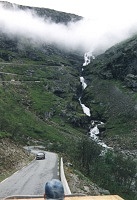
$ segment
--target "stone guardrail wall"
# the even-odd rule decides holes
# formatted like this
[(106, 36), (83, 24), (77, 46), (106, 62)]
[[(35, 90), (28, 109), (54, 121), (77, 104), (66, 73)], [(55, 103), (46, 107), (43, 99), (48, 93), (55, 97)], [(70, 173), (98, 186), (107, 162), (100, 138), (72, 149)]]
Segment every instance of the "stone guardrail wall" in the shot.
[(60, 163), (60, 179), (64, 187), (65, 196), (66, 195), (70, 195), (71, 193), (68, 183), (65, 176), (63, 164), (63, 158), (61, 158)]

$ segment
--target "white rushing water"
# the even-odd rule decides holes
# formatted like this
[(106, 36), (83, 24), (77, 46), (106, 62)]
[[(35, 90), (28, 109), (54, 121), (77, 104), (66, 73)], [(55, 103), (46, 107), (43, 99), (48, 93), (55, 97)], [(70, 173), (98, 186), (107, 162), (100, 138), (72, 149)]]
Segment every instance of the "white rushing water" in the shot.
[(79, 101), (84, 113), (88, 116), (91, 116), (90, 111), (90, 109), (83, 104), (81, 102), (81, 98), (79, 98)]
[(84, 89), (87, 87), (87, 83), (86, 85), (85, 81), (83, 77), (80, 77), (80, 81), (82, 85), (83, 90)]
[[(104, 155), (107, 151), (108, 149), (112, 149), (112, 148), (106, 145), (103, 141), (99, 139), (99, 132), (100, 134), (98, 127), (99, 124), (105, 124), (102, 122), (98, 122), (98, 124), (97, 124), (93, 121), (91, 125), (92, 125), (92, 128), (90, 128), (90, 131), (89, 131), (91, 139), (96, 142), (96, 143), (104, 148), (104, 151), (102, 151), (101, 155)], [(88, 65), (90, 62), (90, 58), (95, 59), (95, 58), (90, 51), (89, 53), (85, 53), (84, 58), (84, 60), (83, 67)], [(91, 116), (90, 109), (81, 102), (81, 98), (80, 96), (79, 101), (84, 113), (88, 116), (90, 117)], [(85, 82), (84, 76), (83, 78), (81, 75), (80, 80), (80, 81), (82, 85), (82, 89), (85, 90), (87, 86), (87, 84)], [(82, 68), (82, 72), (84, 69), (85, 68)]]

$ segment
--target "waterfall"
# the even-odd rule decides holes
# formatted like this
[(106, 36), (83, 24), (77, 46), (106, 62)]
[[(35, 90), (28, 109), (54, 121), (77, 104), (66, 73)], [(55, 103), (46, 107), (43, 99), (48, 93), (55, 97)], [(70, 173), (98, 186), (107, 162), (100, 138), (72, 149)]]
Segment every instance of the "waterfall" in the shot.
[[(112, 148), (106, 145), (103, 141), (99, 139), (99, 132), (100, 134), (98, 127), (99, 124), (104, 124), (103, 122), (95, 121), (97, 122), (96, 124), (94, 120), (93, 120), (91, 125), (92, 127), (89, 132), (90, 134), (90, 138), (94, 141), (99, 145), (103, 147), (104, 149), (101, 153), (101, 155), (104, 155), (107, 151), (108, 149), (112, 149)], [(83, 64), (82, 71), (85, 69), (83, 67), (89, 64), (90, 62), (90, 58), (95, 59), (95, 58), (90, 51), (89, 53), (85, 53), (84, 58), (84, 62)], [(79, 101), (84, 113), (88, 116), (90, 117), (91, 116), (90, 109), (81, 102), (81, 98), (80, 96)], [(82, 89), (85, 90), (87, 86), (86, 82), (85, 81), (84, 77), (81, 76), (80, 79), (80, 81), (82, 85)]]
[(79, 101), (84, 113), (88, 116), (91, 116), (90, 111), (90, 109), (83, 104), (81, 102), (81, 98), (80, 96)]

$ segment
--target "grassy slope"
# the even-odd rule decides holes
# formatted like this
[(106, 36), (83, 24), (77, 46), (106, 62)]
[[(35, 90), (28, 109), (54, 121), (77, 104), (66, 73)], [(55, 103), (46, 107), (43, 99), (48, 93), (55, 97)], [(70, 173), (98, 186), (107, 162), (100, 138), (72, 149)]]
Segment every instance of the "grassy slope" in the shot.
[[(15, 56), (11, 62), (4, 61), (5, 56), (1, 55), (0, 72), (0, 92), (1, 98), (0, 111), (4, 114), (0, 116), (1, 126), (1, 138), (4, 135), (11, 135), (11, 137), (18, 139), (26, 138), (26, 135), (30, 137), (45, 140), (60, 142), (64, 144), (71, 138), (71, 139), (82, 133), (82, 129), (77, 129), (70, 123), (68, 118), (73, 117), (68, 115), (69, 110), (76, 113), (76, 108), (78, 109), (77, 114), (83, 114), (77, 98), (76, 97), (77, 88), (79, 84), (78, 72), (76, 68), (72, 66), (68, 58), (67, 60), (67, 55), (60, 55), (48, 56), (48, 60), (44, 54), (44, 53), (39, 51), (39, 59), (35, 62), (31, 54), (28, 58), (22, 59), (22, 51), (20, 54), (15, 52)], [(74, 101), (75, 106), (72, 111), (70, 101)], [(36, 54), (37, 49), (33, 50)], [(51, 65), (47, 64), (49, 63), (54, 63)], [(28, 51), (31, 52), (31, 47)], [(10, 53), (7, 51), (7, 55)], [(72, 61), (72, 57), (70, 60)], [(76, 57), (77, 60), (77, 54)]]

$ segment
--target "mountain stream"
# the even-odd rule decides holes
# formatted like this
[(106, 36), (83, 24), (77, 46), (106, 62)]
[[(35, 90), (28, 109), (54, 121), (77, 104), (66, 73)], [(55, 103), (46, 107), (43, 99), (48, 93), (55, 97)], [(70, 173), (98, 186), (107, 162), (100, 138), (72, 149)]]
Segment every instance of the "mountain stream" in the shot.
[[(89, 134), (90, 134), (90, 138), (94, 141), (99, 145), (103, 147), (104, 149), (101, 154), (103, 155), (108, 151), (106, 150), (111, 149), (113, 148), (108, 146), (101, 140), (100, 140), (99, 136), (100, 132), (98, 126), (102, 124), (104, 124), (104, 123), (97, 120), (95, 121), (96, 120), (92, 120), (90, 128), (91, 127), (93, 127), (88, 129), (90, 129)], [(82, 71), (85, 69), (83, 67), (89, 64), (90, 62), (90, 58), (95, 59), (95, 57), (89, 52), (90, 53), (85, 53), (84, 58), (84, 62), (83, 64)], [(84, 113), (88, 116), (90, 117), (91, 116), (90, 109), (85, 105), (81, 102), (81, 98), (80, 96), (79, 101)], [(83, 78), (81, 75), (80, 80), (82, 87), (82, 89), (85, 90), (87, 86), (86, 82), (85, 81), (84, 76)]]

